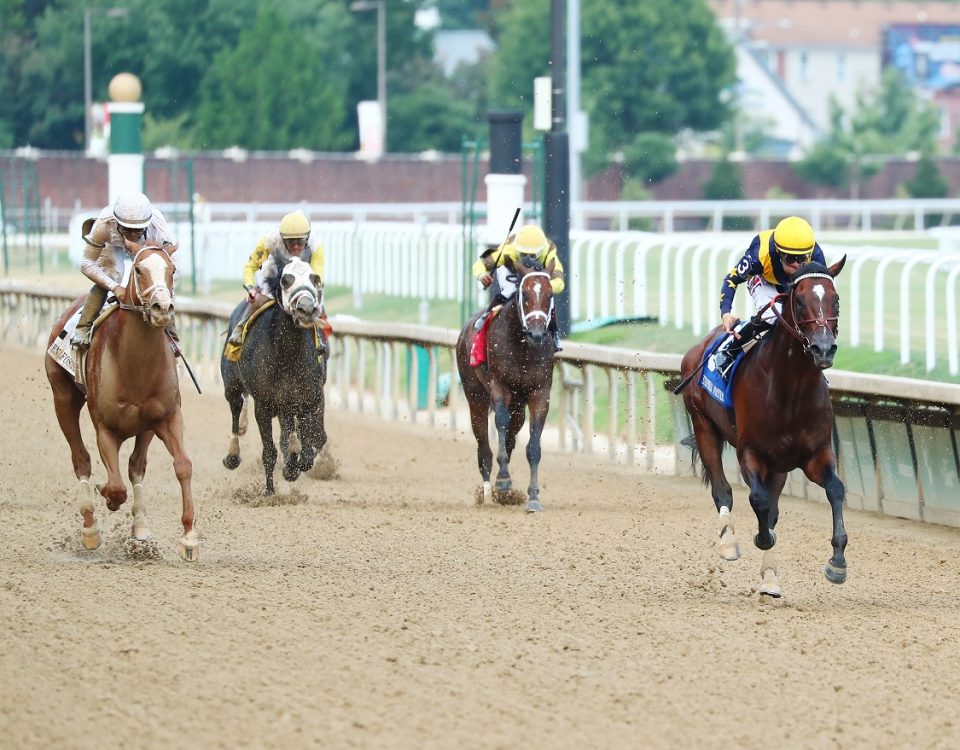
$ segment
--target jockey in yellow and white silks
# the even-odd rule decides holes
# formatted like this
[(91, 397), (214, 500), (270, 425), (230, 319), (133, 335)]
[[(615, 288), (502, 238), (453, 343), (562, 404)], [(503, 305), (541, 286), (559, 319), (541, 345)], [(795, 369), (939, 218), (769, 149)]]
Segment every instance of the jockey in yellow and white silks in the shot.
[(737, 287), (744, 281), (758, 311), (764, 307), (779, 293), (787, 291), (790, 278), (803, 264), (812, 261), (827, 265), (822, 250), (815, 240), (812, 227), (802, 218), (793, 216), (781, 220), (775, 229), (762, 231), (754, 238), (744, 255), (725, 277), (722, 283), (720, 309), (724, 329), (729, 335), (716, 352), (715, 367), (722, 375), (743, 347), (760, 336), (775, 323), (775, 314), (772, 308), (767, 308), (760, 319), (754, 318), (738, 325), (739, 319), (732, 309)]
[[(306, 262), (322, 281), (324, 274), (324, 251), (318, 242), (310, 237), (311, 227), (309, 219), (300, 210), (284, 215), (277, 229), (262, 236), (243, 269), (243, 283), (248, 291), (248, 306), (229, 337), (229, 343), (240, 345), (243, 328), (252, 313), (272, 298), (271, 283), (287, 260), (295, 256)], [(328, 325), (324, 311), (323, 324), (329, 336)]]
[[(557, 255), (556, 245), (548, 239), (540, 227), (532, 224), (528, 224), (506, 239), (498, 248), (481, 256), (473, 265), (472, 272), (485, 289), (493, 283), (493, 274), (496, 274), (499, 292), (491, 301), (485, 314), (479, 318), (476, 325), (479, 330), (493, 308), (504, 303), (516, 293), (517, 287), (514, 264), (519, 262), (520, 255), (532, 256), (550, 276), (552, 293), (556, 295), (562, 293), (565, 287), (563, 266)], [(561, 350), (555, 309), (547, 329), (552, 333), (556, 350)]]
[[(177, 242), (170, 230), (163, 214), (143, 193), (122, 194), (111, 204), (104, 207), (88, 232), (83, 237), (85, 245), (80, 271), (94, 283), (87, 297), (71, 344), (80, 350), (89, 346), (92, 325), (100, 312), (109, 292), (120, 295), (125, 262), (131, 256), (126, 243), (135, 243), (139, 246), (154, 245), (164, 247), (173, 261), (175, 272), (174, 280), (178, 277), (177, 260)], [(177, 339), (174, 323), (167, 330)]]

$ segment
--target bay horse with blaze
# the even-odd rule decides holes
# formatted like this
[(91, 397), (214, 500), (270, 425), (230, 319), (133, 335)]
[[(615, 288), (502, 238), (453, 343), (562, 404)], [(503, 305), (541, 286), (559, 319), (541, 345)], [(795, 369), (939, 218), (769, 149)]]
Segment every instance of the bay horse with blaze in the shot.
[[(128, 477), (133, 487), (132, 537), (143, 542), (151, 538), (142, 492), (149, 445), (156, 434), (173, 457), (174, 471), (181, 487), (183, 535), (177, 549), (182, 560), (195, 561), (199, 556), (199, 543), (193, 526), (195, 514), (191, 487), (192, 463), (184, 447), (181, 403), (174, 351), (164, 328), (170, 324), (174, 310), (173, 293), (174, 262), (164, 248), (157, 246), (128, 243), (133, 259), (129, 280), (120, 297), (120, 309), (105, 318), (92, 340), (85, 358), (86, 395), (74, 380), (74, 376), (47, 354), (43, 365), (53, 393), (56, 416), (71, 451), (72, 464), (79, 483), (79, 500), (83, 523), (80, 540), (87, 549), (97, 549), (103, 541), (95, 516), (95, 492), (103, 496), (110, 511), (116, 511), (129, 496), (120, 473), (119, 448), (128, 438), (136, 438), (128, 465)], [(107, 484), (90, 489), (91, 461), (80, 431), (79, 414), (85, 402), (94, 426), (99, 453), (107, 473)], [(51, 345), (83, 300), (77, 300), (56, 323), (47, 344)]]
[(554, 343), (548, 328), (553, 308), (553, 298), (550, 276), (536, 260), (523, 255), (513, 269), (519, 278), (517, 291), (487, 325), (486, 363), (470, 366), (470, 355), (476, 335), (475, 322), (486, 312), (475, 313), (461, 330), (456, 347), (457, 366), (469, 407), (473, 432), (477, 442), (477, 460), (482, 479), (482, 502), (494, 498), (490, 480), (493, 456), (489, 441), (489, 414), (492, 408), (498, 437), (497, 459), (499, 467), (495, 487), (499, 497), (505, 497), (512, 490), (509, 463), (518, 433), (525, 421), (527, 408), (530, 413), (530, 431), (526, 454), (530, 469), (530, 480), (525, 508), (527, 512), (541, 511), (538, 469), (541, 456), (541, 436), (548, 413), (554, 366)]
[[(846, 489), (837, 473), (837, 462), (832, 443), (833, 411), (829, 388), (822, 371), (832, 366), (836, 351), (840, 301), (834, 281), (845, 263), (846, 256), (828, 268), (816, 262), (804, 264), (792, 277), (789, 292), (778, 295), (771, 306), (779, 321), (738, 367), (732, 387), (733, 409), (728, 409), (694, 384), (683, 390), (683, 401), (694, 428), (694, 460), (699, 456), (703, 467), (702, 480), (709, 485), (719, 515), (720, 555), (730, 561), (741, 556), (732, 521), (733, 495), (722, 466), (722, 450), (726, 441), (735, 448), (742, 476), (749, 489), (749, 500), (759, 524), (754, 543), (762, 552), (760, 594), (778, 598), (781, 594), (774, 551), (779, 498), (789, 472), (800, 467), (809, 480), (824, 488), (832, 513), (832, 555), (822, 571), (831, 583), (844, 583), (848, 571), (844, 554), (847, 538), (842, 515)], [(722, 329), (717, 328), (683, 356), (680, 376), (690, 378), (700, 369), (710, 346)]]

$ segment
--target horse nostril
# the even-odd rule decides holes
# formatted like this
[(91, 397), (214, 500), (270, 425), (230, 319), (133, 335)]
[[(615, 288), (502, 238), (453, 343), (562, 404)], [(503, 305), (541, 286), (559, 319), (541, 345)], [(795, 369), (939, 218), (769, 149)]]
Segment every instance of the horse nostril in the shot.
[(833, 345), (832, 345), (829, 351), (829, 355), (832, 359), (834, 357), (838, 349), (837, 345), (835, 344)]

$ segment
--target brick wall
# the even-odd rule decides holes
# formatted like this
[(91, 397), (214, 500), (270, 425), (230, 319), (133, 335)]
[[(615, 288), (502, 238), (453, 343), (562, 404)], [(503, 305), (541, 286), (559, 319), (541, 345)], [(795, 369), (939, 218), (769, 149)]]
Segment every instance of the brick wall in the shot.
[[(234, 161), (216, 154), (193, 154), (195, 190), (209, 202), (334, 203), (371, 202), (442, 202), (461, 201), (463, 177), (459, 155), (444, 155), (432, 160), (396, 155), (371, 165), (348, 154), (320, 155), (308, 162), (272, 154), (252, 154), (246, 161)], [(103, 206), (107, 193), (107, 161), (88, 158), (73, 152), (41, 152), (36, 160), (41, 200), (66, 211), (79, 204), (87, 208)], [(742, 163), (745, 197), (763, 200), (775, 188), (799, 198), (848, 197), (846, 192), (823, 189), (800, 181), (787, 162), (760, 161)], [(713, 168), (712, 161), (689, 161), (682, 164), (678, 173), (651, 187), (652, 198), (660, 200), (702, 200), (702, 188)], [(902, 160), (888, 163), (885, 169), (868, 182), (861, 198), (894, 198), (897, 186), (912, 177), (916, 163)], [(171, 161), (147, 158), (148, 191), (152, 199), (161, 202), (174, 200)], [(623, 179), (620, 169), (613, 167), (589, 181), (584, 197), (591, 200), (617, 200)], [(960, 158), (942, 158), (938, 166), (952, 186), (951, 196), (960, 189)], [(476, 200), (486, 201), (482, 176), (486, 173), (486, 163), (480, 163)], [(177, 193), (181, 200), (186, 193), (185, 177), (180, 172)], [(0, 155), (0, 169), (7, 159), (16, 158), (9, 152)]]

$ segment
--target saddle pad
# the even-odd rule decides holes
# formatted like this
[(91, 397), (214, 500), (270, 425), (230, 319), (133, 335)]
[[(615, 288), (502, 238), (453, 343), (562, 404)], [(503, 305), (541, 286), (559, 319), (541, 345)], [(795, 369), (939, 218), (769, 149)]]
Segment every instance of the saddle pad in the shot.
[[(47, 351), (51, 358), (73, 376), (76, 372), (76, 365), (73, 354), (73, 348), (70, 342), (81, 317), (83, 306), (81, 305), (66, 321), (63, 329), (54, 339)], [(102, 322), (119, 307), (115, 298), (110, 294), (107, 305), (94, 322), (92, 329), (94, 333)]]
[(274, 299), (270, 299), (250, 315), (243, 328), (241, 334), (241, 344), (234, 344), (227, 340), (224, 350), (224, 356), (228, 361), (239, 362), (242, 345), (246, 338), (251, 325), (264, 311), (277, 303)]
[(82, 305), (65, 323), (63, 330), (56, 336), (47, 351), (48, 355), (72, 376), (76, 371), (73, 355), (73, 348), (69, 342), (76, 330), (82, 311)]
[(702, 373), (699, 384), (711, 397), (727, 408), (733, 408), (732, 387), (736, 371), (745, 354), (742, 350), (738, 352), (734, 361), (728, 371), (728, 375), (726, 380), (716, 369), (714, 354), (726, 337), (721, 335), (710, 346), (705, 355), (706, 362), (702, 368)]

